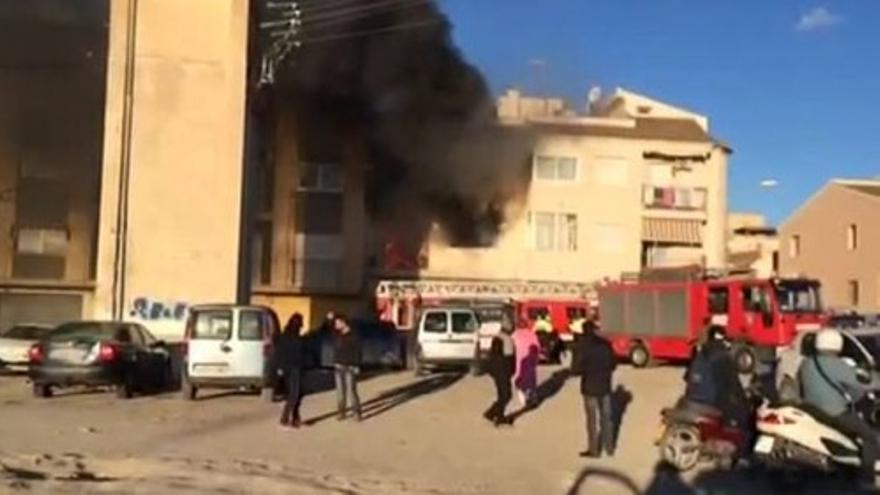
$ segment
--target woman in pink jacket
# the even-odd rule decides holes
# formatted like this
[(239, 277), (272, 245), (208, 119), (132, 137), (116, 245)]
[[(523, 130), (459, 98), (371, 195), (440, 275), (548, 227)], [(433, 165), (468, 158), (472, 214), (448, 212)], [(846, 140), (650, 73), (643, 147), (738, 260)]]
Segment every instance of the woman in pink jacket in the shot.
[(527, 407), (534, 401), (537, 387), (537, 371), (540, 349), (540, 344), (535, 332), (526, 326), (521, 325), (512, 335), (515, 344), (516, 362), (516, 368), (514, 376), (514, 384), (521, 407)]

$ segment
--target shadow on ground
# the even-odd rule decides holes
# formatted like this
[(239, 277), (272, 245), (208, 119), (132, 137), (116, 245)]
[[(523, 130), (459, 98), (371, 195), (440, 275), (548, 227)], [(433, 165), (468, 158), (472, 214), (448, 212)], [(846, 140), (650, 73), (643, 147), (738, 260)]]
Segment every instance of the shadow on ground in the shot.
[[(390, 389), (367, 401), (362, 403), (362, 419), (365, 421), (380, 415), (416, 399), (429, 395), (450, 387), (465, 377), (464, 373), (444, 373), (423, 378), (411, 383)], [(305, 421), (305, 424), (311, 426), (336, 416), (338, 412), (334, 411)]]

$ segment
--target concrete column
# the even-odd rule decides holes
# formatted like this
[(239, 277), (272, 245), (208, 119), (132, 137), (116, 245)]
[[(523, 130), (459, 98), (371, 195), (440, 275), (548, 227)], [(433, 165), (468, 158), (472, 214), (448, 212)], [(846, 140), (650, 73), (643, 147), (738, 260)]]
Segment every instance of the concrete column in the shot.
[(720, 148), (715, 148), (706, 164), (711, 178), (708, 189), (707, 210), (707, 223), (705, 231), (704, 248), (707, 269), (722, 269), (727, 267), (727, 219), (728, 209), (727, 192), (728, 152)]
[(0, 112), (0, 280), (10, 279), (12, 271), (12, 260), (15, 248), (12, 233), (15, 211), (15, 188), (17, 176), (18, 151), (14, 139), (16, 134), (13, 123), (16, 114), (13, 103), (6, 99), (12, 96), (10, 86), (0, 83), (0, 108), (4, 108), (4, 112)]
[(272, 264), (270, 285), (277, 288), (292, 288), (294, 274), (293, 259), (295, 255), (295, 212), (296, 204), (295, 197), (300, 171), (298, 166), (297, 121), (291, 112), (279, 111), (276, 129), (274, 185), (272, 219)]
[[(136, 19), (134, 87), (131, 96), (132, 119), (125, 244), (122, 308), (125, 316), (143, 320), (150, 329), (168, 339), (179, 338), (183, 328), (179, 312), (155, 311), (151, 308), (179, 307), (204, 302), (235, 301), (238, 274), (248, 30), (248, 0), (139, 0)], [(131, 1), (111, 2), (110, 50), (106, 128), (102, 189), (96, 315), (106, 317), (113, 300), (113, 271), (116, 255), (116, 226), (122, 142), (127, 7)], [(133, 310), (145, 305), (152, 309), (145, 314)]]
[(342, 291), (348, 293), (354, 293), (360, 291), (363, 283), (366, 258), (366, 237), (365, 228), (367, 221), (365, 210), (365, 203), (364, 166), (366, 159), (366, 151), (360, 137), (349, 134), (347, 138), (346, 152), (343, 157), (344, 177), (343, 216), (342, 222), (343, 250), (342, 270), (343, 268)]

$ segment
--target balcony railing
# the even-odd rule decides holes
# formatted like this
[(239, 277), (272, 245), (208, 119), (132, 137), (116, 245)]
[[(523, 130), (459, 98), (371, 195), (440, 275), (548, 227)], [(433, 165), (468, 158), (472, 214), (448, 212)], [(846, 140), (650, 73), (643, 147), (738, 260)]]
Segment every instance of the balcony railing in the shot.
[(707, 188), (703, 187), (665, 187), (645, 185), (642, 191), (642, 202), (645, 207), (651, 209), (673, 210), (686, 211), (705, 211), (707, 203)]

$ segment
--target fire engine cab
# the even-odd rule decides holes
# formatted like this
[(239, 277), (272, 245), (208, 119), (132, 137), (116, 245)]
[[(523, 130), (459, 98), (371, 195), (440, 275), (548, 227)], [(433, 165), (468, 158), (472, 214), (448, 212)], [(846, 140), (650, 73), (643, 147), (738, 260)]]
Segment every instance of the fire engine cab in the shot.
[(820, 283), (812, 279), (764, 279), (726, 274), (714, 274), (693, 268), (644, 272), (634, 277), (623, 277), (621, 281), (603, 285), (598, 291), (603, 330), (610, 338), (616, 354), (627, 359), (638, 367), (645, 367), (653, 360), (689, 360), (709, 323), (723, 325), (734, 343), (734, 355), (741, 372), (751, 372), (757, 362), (774, 359), (777, 348), (789, 345), (799, 331), (819, 328), (825, 320), (820, 297)]

